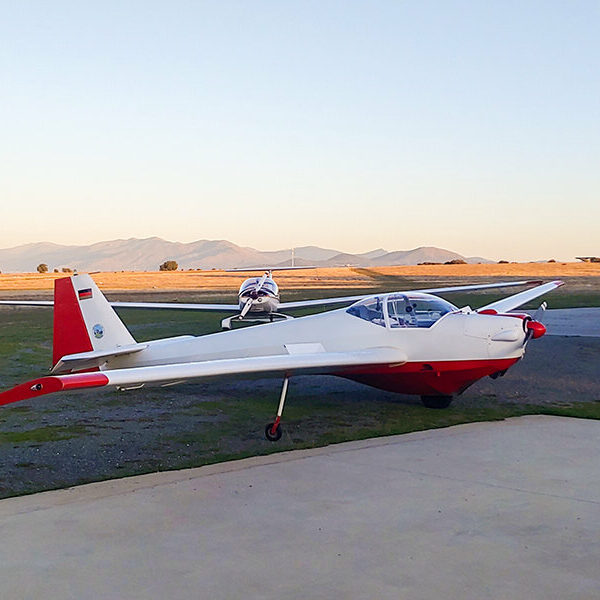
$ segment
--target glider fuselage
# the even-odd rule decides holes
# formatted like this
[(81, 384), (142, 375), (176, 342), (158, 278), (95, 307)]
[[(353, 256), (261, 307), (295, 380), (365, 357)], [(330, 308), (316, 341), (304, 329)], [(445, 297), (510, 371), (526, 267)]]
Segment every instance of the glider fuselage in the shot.
[(404, 353), (406, 360), (401, 364), (352, 366), (348, 368), (315, 369), (316, 372), (342, 376), (391, 391), (415, 394), (450, 394), (461, 391), (469, 384), (484, 376), (504, 371), (523, 355), (526, 332), (521, 318), (497, 315), (484, 315), (469, 311), (452, 311), (442, 316), (428, 327), (391, 327), (389, 315), (379, 323), (363, 319), (349, 313), (346, 308), (297, 319), (196, 337), (188, 336), (147, 342), (147, 348), (137, 353), (112, 358), (101, 368), (109, 370), (191, 362), (309, 353), (348, 352), (379, 348), (394, 348)]

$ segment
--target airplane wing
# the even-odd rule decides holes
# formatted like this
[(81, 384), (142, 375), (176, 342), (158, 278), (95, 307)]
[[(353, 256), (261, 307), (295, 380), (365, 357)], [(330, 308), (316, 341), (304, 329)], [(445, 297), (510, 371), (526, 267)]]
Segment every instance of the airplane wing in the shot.
[(108, 302), (114, 308), (128, 308), (151, 309), (165, 309), (194, 310), (223, 312), (239, 312), (240, 308), (238, 304), (209, 304), (181, 303), (177, 302), (169, 303), (141, 302), (122, 302)]
[[(124, 302), (108, 302), (114, 308), (158, 309), (181, 310), (193, 310), (223, 312), (240, 312), (239, 304), (205, 304), (173, 302), (169, 303), (145, 302)], [(441, 293), (472, 291), (529, 285), (540, 284), (540, 280), (527, 280), (523, 281), (501, 282), (486, 284), (480, 284), (421, 289), (405, 290), (406, 293), (412, 292), (436, 294)], [(324, 306), (347, 305), (374, 295), (373, 293), (359, 295), (280, 303), (278, 308), (283, 310)], [(53, 306), (53, 301), (2, 300), (0, 305), (49, 306)]]
[(315, 269), (320, 267), (309, 265), (307, 266), (290, 266), (254, 268), (241, 268), (225, 269), (225, 272), (247, 272), (284, 271), (292, 270)]
[(52, 375), (36, 379), (19, 385), (0, 394), (0, 405), (6, 404), (60, 391), (100, 387), (135, 388), (148, 384), (161, 384), (165, 385), (182, 382), (190, 379), (262, 373), (291, 375), (339, 372), (347, 368), (371, 365), (400, 365), (405, 363), (407, 359), (406, 354), (396, 348), (384, 347), (348, 352), (315, 352), (311, 346), (310, 352), (306, 353), (290, 347), (287, 354), (183, 363), (109, 370), (62, 375)]
[[(239, 312), (239, 304), (207, 304), (185, 303), (176, 302), (170, 303), (142, 302), (118, 302), (108, 302), (114, 308), (156, 309), (167, 309), (213, 311), (218, 312)], [(53, 306), (54, 302), (50, 300), (46, 301), (8, 300), (2, 300), (0, 305), (27, 306)]]
[(477, 312), (488, 311), (495, 311), (499, 313), (504, 313), (515, 309), (530, 301), (551, 291), (563, 285), (565, 282), (557, 280), (536, 287), (492, 303), (480, 308)]
[(53, 306), (54, 302), (50, 300), (46, 301), (40, 301), (18, 300), (4, 300), (0, 301), (0, 305), (13, 305), (18, 306), (16, 305), (29, 306)]
[[(406, 293), (412, 292), (436, 294), (441, 293), (471, 291), (538, 284), (543, 283), (538, 280), (525, 280), (527, 281), (505, 282), (500, 282), (488, 284), (480, 284), (422, 289), (405, 290)], [(284, 302), (279, 304), (279, 309), (289, 309), (304, 308), (318, 306), (329, 306), (346, 304), (350, 304), (375, 294), (367, 294), (335, 298), (330, 298), (292, 302)]]
[(290, 302), (283, 302), (278, 305), (278, 309), (290, 309), (311, 307), (320, 306), (331, 306), (345, 304), (350, 304), (367, 297), (373, 294), (362, 294), (362, 295), (342, 297), (327, 298), (321, 299)]

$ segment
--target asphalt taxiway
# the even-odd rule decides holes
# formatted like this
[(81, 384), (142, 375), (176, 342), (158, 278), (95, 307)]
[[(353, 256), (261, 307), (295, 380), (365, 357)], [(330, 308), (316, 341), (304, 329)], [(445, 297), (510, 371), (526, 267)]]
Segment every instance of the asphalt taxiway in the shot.
[(538, 416), (475, 424), (254, 458), (178, 472), (159, 473), (0, 501), (0, 578), (3, 598), (115, 599), (268, 598), (481, 599), (588, 599), (598, 597), (600, 541), (600, 421)]
[(551, 335), (572, 336), (600, 337), (600, 308), (572, 308), (568, 309), (552, 309), (546, 311), (542, 319), (547, 328), (547, 332)]

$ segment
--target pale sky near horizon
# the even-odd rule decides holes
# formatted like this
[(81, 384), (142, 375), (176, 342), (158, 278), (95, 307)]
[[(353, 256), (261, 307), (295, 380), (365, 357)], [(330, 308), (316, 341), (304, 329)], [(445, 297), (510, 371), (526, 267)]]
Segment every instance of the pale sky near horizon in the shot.
[(580, 1), (432, 2), (384, 1), (200, 1), (0, 2), (0, 193), (1, 203), (0, 248), (38, 241), (83, 244), (118, 238), (158, 236), (171, 240), (223, 239), (264, 250), (314, 244), (359, 253), (378, 247), (395, 250), (431, 245), (498, 260), (572, 259), (577, 255), (600, 255), (600, 3)]

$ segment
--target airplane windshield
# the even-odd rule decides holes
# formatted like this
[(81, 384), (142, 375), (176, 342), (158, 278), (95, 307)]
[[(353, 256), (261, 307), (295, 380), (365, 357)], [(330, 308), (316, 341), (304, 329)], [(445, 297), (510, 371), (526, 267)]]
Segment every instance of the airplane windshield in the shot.
[(431, 326), (444, 315), (457, 309), (454, 305), (440, 298), (431, 296), (427, 297), (419, 296), (410, 296), (403, 294), (395, 294), (387, 298), (387, 306), (390, 325), (391, 328), (414, 327), (427, 328)]
[[(276, 283), (271, 279), (267, 278), (263, 283), (258, 293), (259, 296), (263, 296), (269, 294), (274, 295), (278, 295), (278, 287)], [(253, 277), (248, 279), (247, 279), (242, 283), (240, 288), (239, 295), (243, 295), (256, 289), (262, 279), (259, 277)]]
[(368, 298), (351, 306), (346, 312), (351, 315), (381, 326), (386, 326), (386, 320), (389, 328), (429, 328), (444, 315), (457, 309), (454, 305), (440, 298), (433, 296), (397, 294), (382, 297)]
[(383, 301), (379, 298), (370, 298), (354, 305), (347, 309), (347, 313), (380, 326), (385, 326), (385, 318), (383, 312)]
[(274, 281), (269, 279), (267, 279), (264, 283), (261, 289), (267, 291), (275, 296), (278, 292), (278, 287)]

